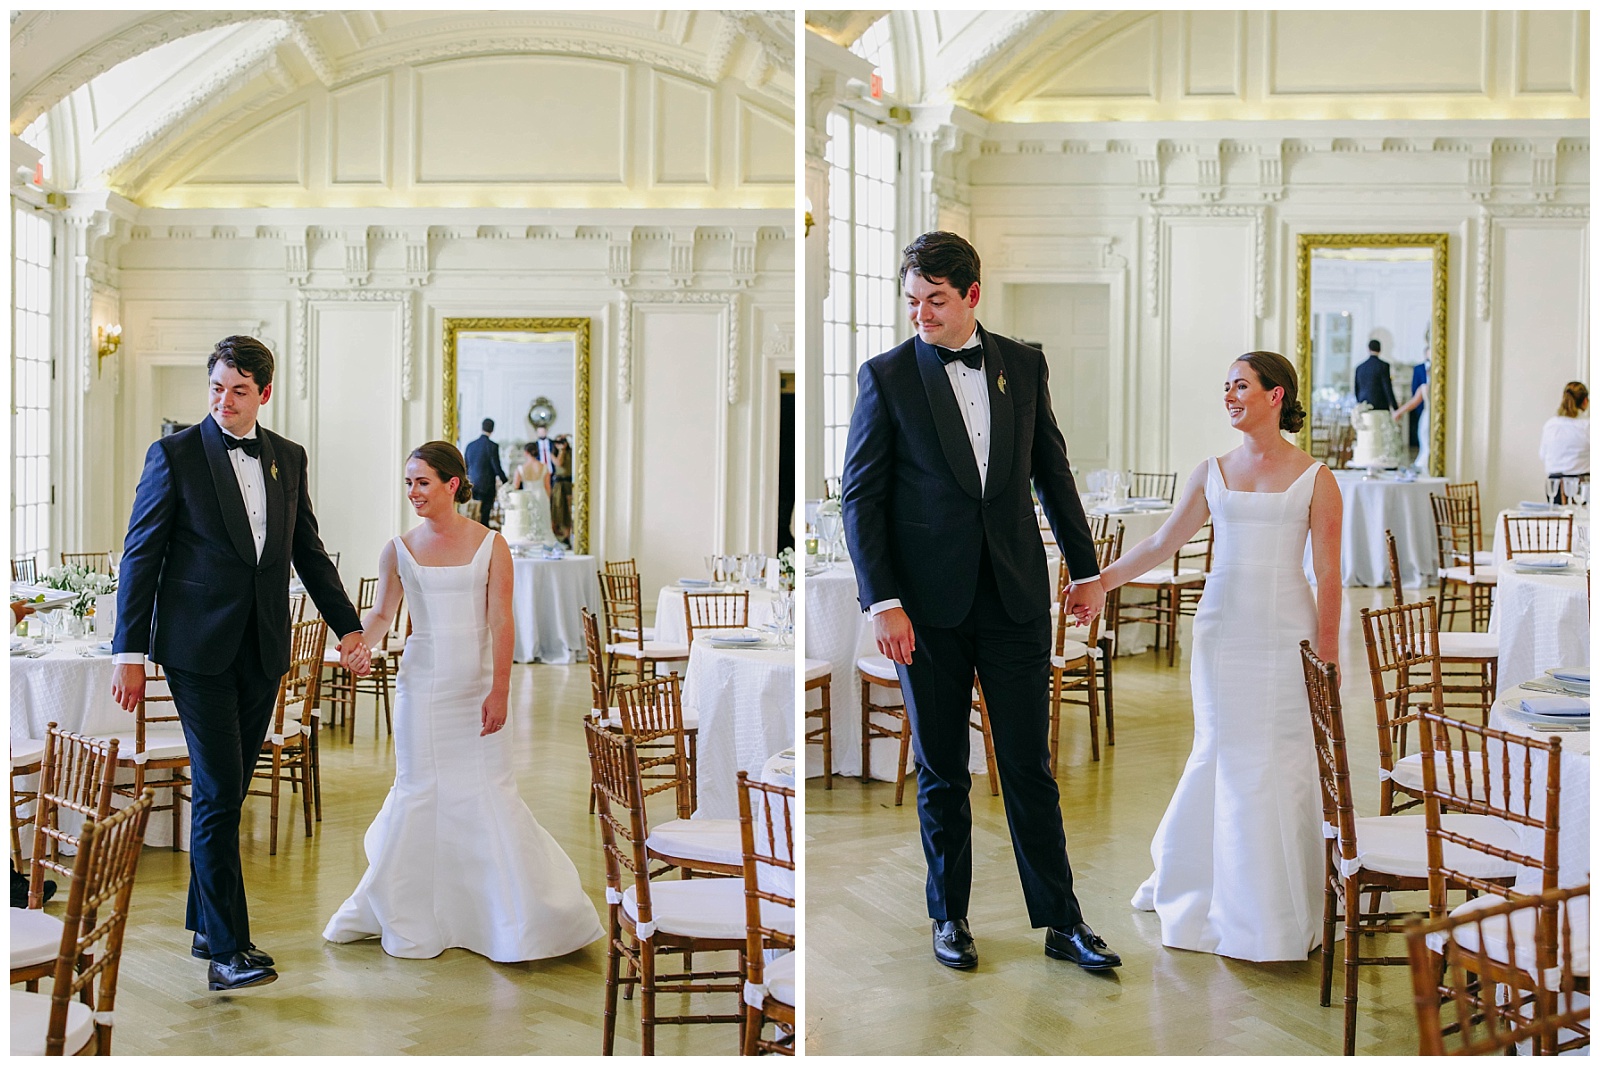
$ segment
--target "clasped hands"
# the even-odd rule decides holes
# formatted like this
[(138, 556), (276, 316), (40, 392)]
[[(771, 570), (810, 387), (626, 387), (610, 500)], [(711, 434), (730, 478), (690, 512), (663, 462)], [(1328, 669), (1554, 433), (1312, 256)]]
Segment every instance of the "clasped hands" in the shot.
[(339, 642), (340, 662), (341, 666), (359, 676), (367, 676), (371, 671), (371, 651), (363, 639), (362, 633), (358, 630), (345, 635)]
[(1096, 579), (1085, 582), (1070, 583), (1067, 590), (1066, 609), (1075, 619), (1078, 625), (1087, 625), (1093, 617), (1103, 611), (1106, 597), (1105, 587), (1102, 581)]
[[(115, 702), (126, 711), (133, 711), (145, 697), (146, 680), (145, 667), (142, 663), (117, 664), (113, 674), (112, 694)], [(360, 676), (365, 676), (371, 672), (371, 654), (359, 631), (353, 631), (341, 639), (339, 646), (341, 666)]]

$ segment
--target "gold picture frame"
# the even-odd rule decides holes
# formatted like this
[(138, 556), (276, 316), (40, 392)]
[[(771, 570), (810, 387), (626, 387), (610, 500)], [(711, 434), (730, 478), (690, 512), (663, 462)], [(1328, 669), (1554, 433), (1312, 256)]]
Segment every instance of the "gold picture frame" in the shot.
[(572, 543), (575, 554), (587, 554), (589, 541), (590, 397), (590, 354), (591, 318), (444, 318), (443, 323), (443, 346), (444, 440), (455, 441), (459, 433), (459, 414), (457, 406), (457, 347), (460, 334), (481, 332), (568, 333), (573, 334), (574, 356), (574, 384), (576, 400), (573, 440)]
[[(1296, 365), (1304, 391), (1314, 381), (1311, 346), (1311, 262), (1315, 249), (1394, 248), (1426, 248), (1432, 251), (1432, 299), (1429, 340), (1429, 475), (1444, 476), (1448, 386), (1448, 233), (1302, 233), (1296, 237)], [(1309, 421), (1297, 437), (1301, 447), (1310, 450)]]

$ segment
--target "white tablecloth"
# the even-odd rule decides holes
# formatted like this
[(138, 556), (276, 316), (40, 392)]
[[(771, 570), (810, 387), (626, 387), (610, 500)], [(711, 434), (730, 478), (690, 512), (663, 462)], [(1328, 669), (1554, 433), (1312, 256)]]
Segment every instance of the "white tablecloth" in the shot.
[(1498, 569), (1497, 586), (1489, 630), (1499, 635), (1498, 684), (1501, 695), (1523, 682), (1539, 677), (1549, 668), (1589, 666), (1590, 659), (1590, 632), (1586, 578), (1580, 571), (1563, 574), (1522, 573), (1503, 563)]
[[(1531, 512), (1516, 510), (1503, 510), (1496, 516), (1491, 534), (1493, 558), (1498, 562), (1506, 559), (1505, 527), (1504, 520), (1507, 516), (1543, 517), (1552, 512)], [(1574, 525), (1573, 535), (1576, 540), (1580, 535), (1578, 526), (1589, 527), (1589, 510), (1579, 508), (1573, 512)]]
[[(1558, 882), (1562, 888), (1587, 883), (1590, 878), (1590, 738), (1588, 732), (1539, 732), (1505, 714), (1503, 709), (1508, 703), (1513, 706), (1525, 696), (1547, 696), (1551, 694), (1518, 688), (1512, 690), (1491, 709), (1490, 728), (1545, 740), (1559, 737), (1562, 746), (1560, 770), (1561, 778), (1559, 862)], [(1535, 787), (1535, 814), (1542, 813), (1544, 784), (1547, 765), (1544, 751), (1535, 751), (1532, 758)], [(1542, 832), (1528, 827), (1519, 827), (1524, 848), (1534, 855), (1542, 854)], [(1540, 891), (1539, 871), (1527, 868), (1519, 877), (1517, 886), (1522, 892)], [(1520, 780), (1520, 765), (1513, 768), (1514, 780)]]
[[(785, 818), (790, 832), (797, 832), (794, 799), (787, 799), (788, 813), (776, 812), (772, 819), (773, 847), (768, 849), (765, 831), (765, 794), (752, 793), (752, 822), (756, 855), (773, 855), (777, 858), (787, 860), (791, 857), (785, 830)], [(795, 789), (796, 753), (790, 748), (770, 756), (763, 767), (759, 779), (766, 784)], [(796, 885), (794, 871), (772, 866), (758, 865), (758, 881), (763, 889), (794, 898)]]
[[(10, 665), (10, 736), (44, 740), (51, 722), (66, 730), (87, 735), (132, 734), (135, 728), (134, 715), (121, 709), (111, 697), (113, 664), (111, 654), (79, 655), (80, 651), (95, 649), (95, 641), (61, 642), (47, 655), (38, 659), (13, 654)], [(150, 818), (146, 833), (146, 845), (171, 847), (171, 816), (164, 814)], [(189, 805), (183, 804), (183, 847), (187, 846)], [(30, 789), (37, 785), (37, 774), (20, 779), (22, 789)], [(64, 813), (63, 826), (71, 831), (81, 819)], [(133, 782), (132, 769), (119, 771), (118, 783)], [(129, 802), (120, 796), (114, 802), (119, 808)], [(157, 803), (165, 805), (168, 796), (160, 794)], [(152, 776), (165, 777), (166, 771), (158, 771)], [(30, 846), (24, 830), (24, 848)]]
[[(821, 573), (803, 576), (805, 658), (827, 660), (833, 671), (830, 685), (833, 769), (835, 774), (861, 776), (860, 678), (855, 665), (860, 657), (877, 654), (873, 625), (869, 616), (860, 609), (854, 568), (847, 559)], [(881, 780), (895, 780), (898, 742), (880, 737), (871, 745), (872, 777)], [(969, 769), (975, 773), (987, 773), (981, 734), (971, 730)], [(806, 745), (806, 775), (813, 778), (822, 774), (821, 746)], [(899, 697), (878, 689), (873, 702), (888, 706), (899, 706)], [(808, 706), (814, 706), (821, 696), (808, 693)]]
[[(1403, 582), (1408, 589), (1437, 585), (1437, 535), (1429, 496), (1444, 494), (1445, 478), (1421, 477), (1409, 483), (1386, 478), (1367, 479), (1362, 471), (1333, 471), (1343, 499), (1341, 574), (1343, 586), (1386, 586), (1389, 582), (1385, 529), (1394, 532)], [(1312, 576), (1312, 556), (1308, 539), (1305, 559), (1308, 577)]]
[[(663, 586), (658, 595), (654, 625), (657, 640), (668, 643), (687, 644), (688, 640), (684, 601), (685, 589), (676, 585)], [(737, 591), (747, 588), (749, 592), (748, 613), (748, 625), (756, 629), (767, 625), (771, 619), (774, 594), (764, 587), (757, 588), (742, 586)], [(688, 591), (705, 592), (714, 590), (697, 588)]]
[(513, 610), (515, 625), (513, 660), (517, 662), (540, 662), (562, 664), (584, 660), (585, 649), (580, 610), (585, 607), (598, 616), (601, 612), (601, 598), (594, 556), (588, 555), (569, 555), (559, 559), (514, 558)]
[(796, 675), (796, 650), (773, 645), (754, 649), (718, 649), (708, 640), (698, 640), (693, 644), (683, 691), (683, 703), (698, 712), (696, 817), (738, 818), (737, 773), (740, 769), (758, 777), (771, 754), (794, 746), (795, 730), (794, 696)]

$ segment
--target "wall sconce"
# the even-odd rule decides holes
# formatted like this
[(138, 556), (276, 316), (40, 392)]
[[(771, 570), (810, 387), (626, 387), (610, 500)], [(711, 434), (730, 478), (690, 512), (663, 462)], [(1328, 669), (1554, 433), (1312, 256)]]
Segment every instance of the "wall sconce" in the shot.
[(804, 236), (808, 237), (814, 224), (814, 221), (809, 198), (807, 196), (804, 206)]
[(119, 323), (108, 327), (98, 327), (97, 332), (97, 352), (98, 358), (97, 373), (103, 376), (103, 362), (109, 356), (115, 355), (120, 348), (122, 333), (122, 328)]

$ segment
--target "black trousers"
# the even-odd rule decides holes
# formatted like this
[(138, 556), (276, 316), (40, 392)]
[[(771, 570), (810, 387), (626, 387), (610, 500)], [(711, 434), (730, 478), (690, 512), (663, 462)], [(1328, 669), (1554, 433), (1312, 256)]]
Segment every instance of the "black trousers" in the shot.
[(191, 877), (187, 901), (186, 928), (205, 934), (214, 955), (242, 950), (252, 944), (239, 848), (240, 812), (275, 709), (279, 675), (269, 675), (262, 666), (254, 611), (233, 662), (221, 674), (207, 675), (167, 668), (166, 675), (189, 746), (192, 804), (190, 855)]
[(497, 498), (496, 493), (492, 491), (487, 495), (474, 494), (474, 498), (480, 502), (479, 520), (484, 526), (488, 527), (490, 523), (491, 513)]
[(1083, 919), (1073, 889), (1056, 783), (1050, 772), (1048, 752), (1050, 613), (1019, 623), (1011, 619), (999, 594), (986, 544), (982, 554), (975, 598), (969, 614), (954, 629), (914, 625), (915, 647), (911, 664), (897, 666), (911, 723), (918, 773), (918, 808), (928, 873), (926, 889), (929, 916), (940, 921), (967, 917), (971, 891), (971, 776), (968, 770), (972, 683), (975, 671), (985, 695), (1008, 824), (1031, 926), (1072, 926)]

